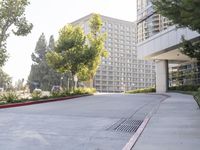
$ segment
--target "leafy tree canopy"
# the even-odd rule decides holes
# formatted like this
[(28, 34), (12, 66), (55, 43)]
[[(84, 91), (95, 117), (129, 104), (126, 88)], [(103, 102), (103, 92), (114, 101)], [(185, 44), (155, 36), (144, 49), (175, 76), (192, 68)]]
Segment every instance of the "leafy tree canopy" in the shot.
[(21, 36), (25, 36), (29, 33), (30, 33), (33, 26), (33, 25), (26, 20), (25, 13), (25, 7), (30, 4), (28, 0), (1, 0), (0, 3), (0, 66), (3, 66), (5, 63), (8, 57), (6, 49), (6, 41), (10, 34), (10, 30), (14, 35)]
[(81, 27), (77, 26), (78, 27), (74, 27), (70, 25), (66, 25), (60, 30), (59, 34), (59, 38), (57, 42), (57, 44), (55, 48), (55, 51), (50, 51), (52, 52), (47, 53), (47, 59), (50, 65), (61, 72), (64, 72), (69, 71), (74, 75), (77, 73), (81, 66), (81, 65), (85, 63), (84, 57), (83, 57), (85, 49), (84, 45), (86, 40), (86, 38), (83, 31)]
[(82, 68), (81, 72), (79, 74), (79, 78), (84, 81), (87, 80), (91, 80), (94, 76), (101, 62), (101, 58), (103, 57), (107, 57), (108, 55), (108, 53), (106, 49), (105, 48), (105, 41), (107, 36), (106, 33), (102, 33), (101, 30), (103, 24), (101, 19), (99, 15), (97, 14), (93, 14), (93, 15), (89, 21), (90, 31), (90, 32), (87, 36), (87, 38), (89, 42), (89, 46), (85, 54), (88, 60), (86, 66)]
[(200, 17), (199, 19), (200, 13), (200, 1), (198, 0), (155, 0), (151, 3), (153, 3), (154, 7), (157, 12), (171, 20), (174, 24), (178, 24), (181, 27), (187, 27), (200, 33)]
[(81, 27), (78, 26), (74, 27), (71, 25), (66, 25), (60, 30), (59, 34), (59, 38), (55, 47), (55, 50), (53, 51), (48, 52), (46, 56), (48, 64), (54, 68), (55, 69), (62, 73), (65, 73), (70, 72), (72, 76), (73, 77), (77, 76), (76, 75), (81, 69), (87, 61), (85, 54), (86, 48), (87, 48), (85, 44), (86, 40), (86, 36), (85, 36), (83, 31)]
[(94, 14), (90, 20), (90, 33), (86, 36), (83, 30), (80, 26), (77, 26), (67, 25), (62, 28), (59, 33), (59, 37), (54, 51), (51, 51), (46, 55), (48, 63), (51, 66), (55, 69), (60, 71), (61, 72), (70, 72), (74, 78), (77, 74), (80, 80), (87, 80), (94, 76), (97, 69), (100, 63), (101, 57), (105, 57), (107, 53), (107, 52), (104, 47), (105, 38), (106, 38), (105, 34), (101, 34), (102, 21), (101, 20), (100, 16), (96, 14)]

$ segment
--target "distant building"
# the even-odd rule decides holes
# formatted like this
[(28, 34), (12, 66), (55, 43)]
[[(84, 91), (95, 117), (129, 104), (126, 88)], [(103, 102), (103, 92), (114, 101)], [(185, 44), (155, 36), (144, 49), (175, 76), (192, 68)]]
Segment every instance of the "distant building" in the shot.
[[(107, 32), (108, 37), (105, 43), (105, 46), (109, 53), (109, 58), (103, 58), (100, 66), (94, 78), (94, 87), (100, 92), (120, 92), (139, 88), (150, 87), (155, 85), (155, 67), (153, 61), (146, 61), (137, 59), (136, 43), (136, 24), (133, 22), (126, 21), (113, 18), (104, 16), (101, 16), (103, 23), (102, 32)], [(88, 23), (90, 18), (91, 18), (92, 14), (84, 17), (73, 22), (72, 24), (77, 25), (81, 25), (85, 32), (88, 33), (89, 31), (89, 27)]]
[(152, 36), (162, 31), (167, 29), (171, 24), (171, 21), (165, 17), (161, 16), (161, 15), (156, 13), (153, 8), (152, 5), (151, 0), (137, 0), (137, 41), (140, 42), (145, 41), (143, 40), (147, 39)]

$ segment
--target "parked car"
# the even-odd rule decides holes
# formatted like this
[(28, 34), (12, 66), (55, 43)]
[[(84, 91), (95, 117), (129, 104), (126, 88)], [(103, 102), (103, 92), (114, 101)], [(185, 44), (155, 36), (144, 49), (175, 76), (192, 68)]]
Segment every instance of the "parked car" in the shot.
[(53, 86), (51, 90), (51, 92), (58, 92), (62, 90), (62, 87), (60, 86)]

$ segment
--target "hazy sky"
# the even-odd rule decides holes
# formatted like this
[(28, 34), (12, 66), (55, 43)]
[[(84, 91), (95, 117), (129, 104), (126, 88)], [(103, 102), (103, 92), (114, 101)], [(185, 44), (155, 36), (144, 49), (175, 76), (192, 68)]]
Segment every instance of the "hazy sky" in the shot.
[(26, 15), (29, 22), (33, 23), (34, 27), (31, 34), (25, 37), (10, 36), (7, 42), (7, 49), (10, 57), (8, 61), (4, 67), (4, 71), (8, 73), (15, 81), (18, 79), (24, 78), (26, 79), (29, 74), (31, 65), (32, 64), (31, 55), (35, 48), (36, 43), (40, 35), (44, 32), (44, 33), (48, 42), (50, 35), (54, 35), (56, 41), (59, 29), (63, 27), (66, 24), (76, 20), (89, 14), (95, 12), (107, 16), (129, 21), (136, 21), (136, 0), (30, 0), (30, 5), (26, 9)]

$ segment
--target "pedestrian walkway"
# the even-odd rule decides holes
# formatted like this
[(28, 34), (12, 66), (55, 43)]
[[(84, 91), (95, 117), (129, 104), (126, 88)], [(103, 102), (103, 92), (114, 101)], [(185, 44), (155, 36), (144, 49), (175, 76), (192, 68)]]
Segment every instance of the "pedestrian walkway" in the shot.
[(171, 96), (163, 102), (161, 104), (159, 108), (155, 114), (154, 114), (136, 143), (132, 150), (200, 150), (200, 110), (197, 105), (192, 96), (188, 95), (181, 94), (175, 93), (167, 93)]

